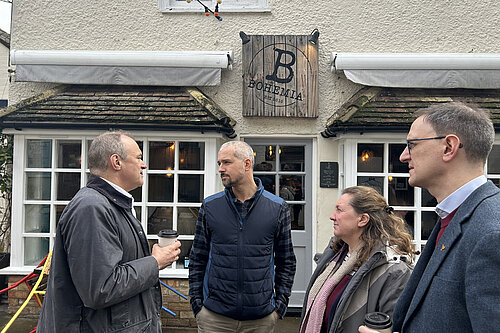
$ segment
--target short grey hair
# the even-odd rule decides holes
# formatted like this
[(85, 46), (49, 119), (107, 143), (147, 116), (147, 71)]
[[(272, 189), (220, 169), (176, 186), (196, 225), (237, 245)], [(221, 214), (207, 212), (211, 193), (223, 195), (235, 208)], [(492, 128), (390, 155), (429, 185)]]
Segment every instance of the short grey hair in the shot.
[(112, 155), (116, 154), (123, 159), (127, 159), (127, 153), (124, 145), (122, 141), (122, 136), (133, 138), (129, 133), (122, 131), (110, 131), (97, 136), (92, 142), (88, 152), (88, 163), (91, 174), (100, 175), (106, 171), (109, 163), (109, 159)]
[(234, 147), (234, 153), (235, 157), (241, 160), (250, 159), (253, 167), (254, 163), (254, 152), (251, 146), (247, 143), (243, 141), (230, 141), (225, 143), (220, 147), (219, 152), (225, 149), (230, 147)]
[(448, 103), (434, 105), (418, 111), (417, 116), (423, 116), (424, 121), (430, 123), (432, 127), (438, 136), (442, 136), (450, 134), (455, 134), (463, 145), (467, 158), (474, 162), (480, 162), (485, 163), (492, 148), (495, 136), (495, 130), (488, 111), (471, 104), (466, 104), (462, 102), (452, 102)]

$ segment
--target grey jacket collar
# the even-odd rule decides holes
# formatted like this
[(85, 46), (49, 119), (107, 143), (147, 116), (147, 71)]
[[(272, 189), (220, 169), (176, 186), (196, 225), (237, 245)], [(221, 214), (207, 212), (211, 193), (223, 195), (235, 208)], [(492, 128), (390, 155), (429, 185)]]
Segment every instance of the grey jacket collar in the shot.
[(132, 208), (132, 199), (126, 196), (119, 192), (115, 189), (109, 184), (105, 181), (99, 177), (91, 174), (87, 183), (87, 187), (91, 188), (97, 191), (103, 195), (109, 200), (118, 206), (124, 209), (131, 210)]

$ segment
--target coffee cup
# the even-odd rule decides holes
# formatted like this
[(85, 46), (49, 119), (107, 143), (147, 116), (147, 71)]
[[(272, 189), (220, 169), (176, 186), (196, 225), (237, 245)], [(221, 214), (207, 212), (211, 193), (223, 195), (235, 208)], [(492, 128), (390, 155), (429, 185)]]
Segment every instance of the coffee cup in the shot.
[(163, 229), (165, 230), (161, 230), (158, 234), (158, 243), (160, 247), (164, 247), (169, 245), (173, 243), (177, 240), (178, 234), (176, 230), (168, 229)]
[(391, 333), (392, 331), (392, 323), (389, 315), (386, 314), (381, 312), (372, 312), (366, 314), (364, 320), (364, 325), (381, 333)]

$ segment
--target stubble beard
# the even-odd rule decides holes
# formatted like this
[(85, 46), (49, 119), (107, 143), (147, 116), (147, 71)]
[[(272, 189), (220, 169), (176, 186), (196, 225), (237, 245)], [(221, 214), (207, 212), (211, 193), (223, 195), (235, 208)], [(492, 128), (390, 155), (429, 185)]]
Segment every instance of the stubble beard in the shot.
[[(230, 188), (234, 187), (239, 184), (243, 177), (237, 178), (234, 179), (230, 176), (226, 174), (222, 174), (221, 177), (222, 184), (223, 184), (225, 188)], [(225, 178), (222, 178), (222, 176), (225, 176)]]

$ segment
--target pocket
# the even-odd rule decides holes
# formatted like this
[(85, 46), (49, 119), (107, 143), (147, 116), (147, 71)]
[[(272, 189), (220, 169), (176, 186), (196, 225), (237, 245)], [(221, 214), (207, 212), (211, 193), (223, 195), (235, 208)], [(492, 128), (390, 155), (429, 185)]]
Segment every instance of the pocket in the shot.
[(196, 314), (195, 319), (197, 323), (198, 328), (202, 328), (205, 322), (207, 321), (206, 316), (206, 308), (203, 306), (200, 311)]
[(129, 300), (126, 300), (114, 305), (109, 308), (110, 320), (111, 327), (121, 327), (128, 326), (129, 322), (130, 322), (129, 307)]
[(109, 331), (109, 333), (146, 333), (150, 331), (151, 325), (151, 319), (148, 319), (144, 320), (129, 326), (115, 330)]

